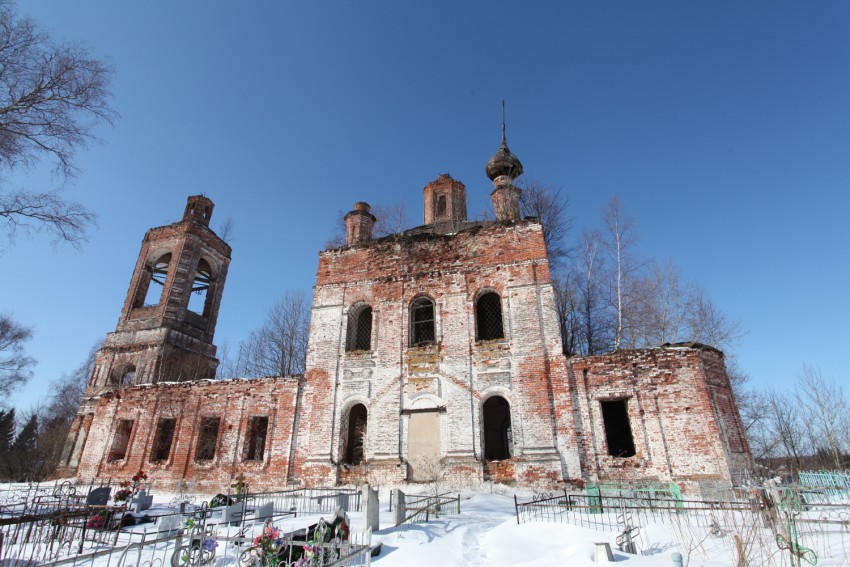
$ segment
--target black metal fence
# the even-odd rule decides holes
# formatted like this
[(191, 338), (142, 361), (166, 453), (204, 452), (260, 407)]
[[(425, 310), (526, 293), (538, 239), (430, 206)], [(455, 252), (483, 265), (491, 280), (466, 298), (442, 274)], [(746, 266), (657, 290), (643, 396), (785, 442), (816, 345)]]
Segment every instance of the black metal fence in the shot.
[[(85, 504), (92, 487), (78, 487), (64, 483), (55, 485), (24, 485), (4, 490), (0, 507), (0, 564), (66, 564), (87, 563), (98, 557), (105, 557), (107, 564), (123, 564), (131, 556), (149, 558), (142, 561), (173, 561), (172, 565), (203, 564), (202, 558), (214, 555), (235, 560), (244, 551), (252, 547), (253, 537), (262, 533), (263, 527), (297, 515), (326, 514), (342, 507), (346, 512), (361, 510), (360, 492), (352, 490), (318, 488), (244, 494), (233, 506), (211, 509), (204, 503), (200, 506), (186, 505), (186, 494), (168, 507), (159, 506), (141, 514), (129, 515), (125, 507)], [(369, 564), (362, 557), (364, 544), (368, 552), (368, 543), (340, 539), (335, 543), (328, 541), (312, 542), (323, 565), (335, 565), (338, 558), (349, 557), (349, 565)], [(281, 542), (288, 537), (295, 549), (302, 549), (310, 540), (293, 533), (282, 535)], [(217, 553), (202, 548), (204, 542)], [(281, 564), (286, 564), (286, 557), (281, 557)]]

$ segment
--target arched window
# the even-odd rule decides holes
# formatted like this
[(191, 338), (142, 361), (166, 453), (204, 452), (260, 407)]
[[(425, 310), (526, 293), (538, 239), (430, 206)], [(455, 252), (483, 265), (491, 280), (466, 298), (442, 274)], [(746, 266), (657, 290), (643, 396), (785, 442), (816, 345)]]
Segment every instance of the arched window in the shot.
[(133, 307), (154, 306), (159, 304), (162, 298), (162, 293), (167, 279), (169, 266), (171, 259), (171, 253), (166, 253), (153, 262), (145, 266), (139, 285), (133, 305)]
[(349, 309), (346, 343), (346, 351), (371, 350), (372, 319), (372, 308), (367, 304), (358, 304)]
[(502, 318), (501, 300), (498, 293), (491, 291), (480, 296), (476, 303), (477, 340), (488, 340), (504, 338), (504, 330)]
[(209, 298), (208, 294), (212, 278), (212, 271), (208, 262), (202, 258), (199, 262), (196, 270), (191, 290), (190, 298), (188, 306), (189, 310), (203, 316), (207, 316), (209, 311)]
[(446, 195), (439, 195), (437, 199), (436, 216), (435, 214), (437, 220), (441, 220), (446, 214), (447, 204), (447, 200)]
[(416, 346), (420, 345), (431, 344), (435, 342), (435, 325), (434, 302), (430, 299), (426, 297), (419, 297), (412, 302), (410, 308), (410, 346)]
[(493, 396), (485, 401), (483, 405), (484, 453), (485, 460), (501, 460), (510, 458), (513, 450), (510, 410), (507, 400), (500, 396)]
[(113, 384), (122, 387), (128, 387), (133, 385), (135, 381), (136, 367), (130, 363), (116, 368), (112, 374), (111, 380)]
[(366, 407), (362, 404), (357, 404), (349, 410), (346, 426), (343, 430), (343, 437), (345, 441), (345, 445), (343, 449), (343, 463), (350, 465), (359, 465), (363, 463), (365, 455), (365, 444), (367, 428), (367, 412)]

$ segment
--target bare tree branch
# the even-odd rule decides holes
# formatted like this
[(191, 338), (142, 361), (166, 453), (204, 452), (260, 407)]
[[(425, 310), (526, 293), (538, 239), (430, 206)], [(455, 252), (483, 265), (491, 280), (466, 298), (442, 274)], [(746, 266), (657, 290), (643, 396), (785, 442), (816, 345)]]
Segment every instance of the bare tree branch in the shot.
[(8, 314), (0, 313), (0, 406), (4, 405), (5, 400), (18, 387), (26, 383), (32, 376), (32, 366), (36, 363), (35, 359), (26, 355), (23, 346), (25, 342), (31, 338), (32, 330), (19, 324)]
[[(77, 150), (95, 139), (94, 128), (101, 123), (112, 124), (118, 115), (110, 106), (112, 70), (103, 62), (90, 56), (86, 49), (77, 44), (56, 42), (30, 19), (17, 17), (10, 2), (0, 0), (0, 171), (30, 166), (44, 158), (54, 162), (59, 173), (65, 180), (74, 174), (73, 158)], [(94, 214), (80, 204), (62, 199), (57, 192), (0, 189), (0, 219), (4, 222), (9, 239), (13, 239), (18, 230), (29, 232), (47, 231), (53, 234), (55, 241), (77, 245), (84, 240), (86, 229), (94, 223)]]
[(282, 376), (303, 373), (305, 368), (310, 319), (310, 306), (303, 292), (288, 292), (268, 312), (266, 320), (259, 328), (252, 332), (243, 345), (245, 360), (244, 368), (249, 376)]
[(52, 233), (54, 243), (66, 243), (77, 246), (86, 240), (86, 231), (89, 226), (96, 225), (96, 217), (92, 212), (80, 204), (62, 199), (57, 192), (39, 193), (24, 191), (0, 193), (0, 220), (4, 221), (8, 239), (13, 242), (18, 230), (26, 233), (46, 231)]
[(536, 217), (541, 223), (546, 247), (550, 263), (553, 267), (553, 271), (557, 271), (569, 255), (570, 249), (567, 243), (567, 237), (571, 228), (572, 220), (567, 214), (569, 205), (568, 199), (560, 187), (539, 182), (535, 180), (525, 180), (521, 181), (522, 196), (520, 202), (520, 210), (523, 217)]

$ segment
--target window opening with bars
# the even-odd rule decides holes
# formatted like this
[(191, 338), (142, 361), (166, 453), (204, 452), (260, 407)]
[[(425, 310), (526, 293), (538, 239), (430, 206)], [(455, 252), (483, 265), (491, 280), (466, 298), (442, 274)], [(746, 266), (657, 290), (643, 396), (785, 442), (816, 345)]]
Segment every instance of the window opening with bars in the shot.
[(166, 461), (169, 457), (172, 446), (174, 433), (176, 428), (176, 418), (161, 418), (158, 423), (156, 430), (150, 461)]
[(499, 294), (495, 292), (487, 292), (480, 297), (476, 303), (477, 340), (483, 341), (504, 338), (504, 328), (503, 324), (501, 302)]
[(243, 461), (263, 461), (268, 427), (268, 416), (256, 416), (249, 418), (246, 436)]
[(373, 313), (370, 305), (362, 304), (351, 308), (348, 317), (348, 322), (346, 346), (346, 351), (371, 350), (372, 317)]
[(162, 299), (162, 295), (167, 279), (169, 266), (172, 255), (167, 252), (152, 264), (145, 267), (134, 303), (134, 307), (146, 307), (158, 305)]
[(203, 417), (201, 420), (195, 456), (196, 461), (212, 460), (215, 456), (217, 442), (220, 425), (220, 417)]
[(192, 285), (188, 307), (189, 310), (203, 316), (208, 316), (208, 294), (212, 279), (212, 271), (208, 262), (204, 259), (200, 259)]
[(426, 297), (420, 297), (412, 302), (410, 310), (410, 346), (417, 346), (435, 343), (435, 327), (434, 302)]

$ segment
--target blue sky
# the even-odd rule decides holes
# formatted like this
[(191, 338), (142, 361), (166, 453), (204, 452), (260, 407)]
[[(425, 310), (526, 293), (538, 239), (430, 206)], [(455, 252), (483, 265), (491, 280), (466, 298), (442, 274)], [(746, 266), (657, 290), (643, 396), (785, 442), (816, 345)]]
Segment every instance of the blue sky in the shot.
[[(287, 290), (311, 291), (318, 253), (333, 230), (337, 215), (359, 200), (387, 204), (403, 200), (414, 223), (421, 222), (423, 185), (445, 172), (466, 183), (471, 217), (486, 207), (490, 185), (483, 166), (499, 144), (501, 99), (508, 100), (508, 139), (530, 178), (562, 186), (569, 196), (576, 228), (598, 224), (603, 204), (616, 193), (638, 226), (643, 254), (676, 262), (686, 280), (700, 282), (722, 309), (748, 331), (736, 351), (754, 386), (789, 386), (805, 363), (819, 365), (826, 376), (847, 382), (850, 261), (847, 219), (850, 209), (850, 3), (844, 1), (792, 2), (421, 2), (142, 2), (31, 0), (17, 6), (58, 37), (82, 42), (115, 67), (114, 107), (122, 116), (115, 126), (99, 128), (100, 143), (78, 152), (79, 175), (64, 190), (99, 214), (99, 228), (81, 251), (51, 248), (46, 237), (20, 238), (0, 255), (0, 308), (36, 329), (27, 350), (39, 360), (33, 381), (11, 401), (22, 408), (45, 398), (51, 380), (79, 365), (94, 342), (114, 329), (145, 230), (180, 218), (187, 195), (204, 192), (216, 202), (213, 228), (229, 215), (235, 223), (234, 249), (215, 340), (234, 345), (263, 320), (265, 310)], [(17, 187), (48, 188), (59, 184), (47, 164), (5, 178)]]

